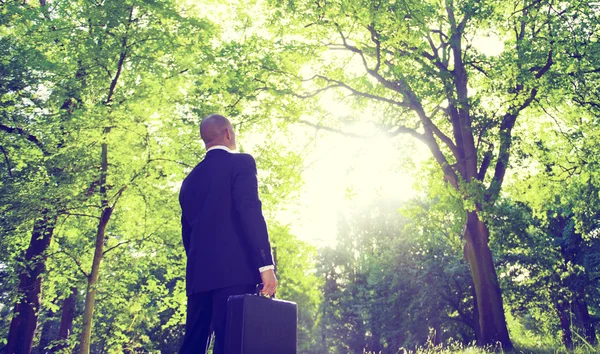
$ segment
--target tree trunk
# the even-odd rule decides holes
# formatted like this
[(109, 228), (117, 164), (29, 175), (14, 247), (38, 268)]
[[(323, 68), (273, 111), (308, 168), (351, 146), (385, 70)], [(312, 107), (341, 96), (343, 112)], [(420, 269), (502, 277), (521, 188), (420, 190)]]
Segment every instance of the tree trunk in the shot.
[(52, 340), (53, 334), (53, 324), (54, 326), (53, 320), (56, 314), (50, 310), (46, 317), (41, 331), (40, 336), (39, 342), (37, 348), (37, 353), (46, 353), (45, 348), (49, 345)]
[(475, 211), (469, 211), (467, 215), (467, 220), (464, 234), (465, 242), (465, 257), (470, 266), (474, 285), (479, 326), (477, 344), (483, 346), (489, 345), (496, 346), (500, 344), (504, 350), (512, 348), (506, 324), (500, 288), (491, 253), (488, 243), (489, 239), (489, 231), (486, 225), (479, 218)]
[(70, 334), (72, 330), (73, 322), (75, 315), (75, 310), (78, 294), (78, 290), (76, 287), (72, 287), (70, 296), (63, 301), (62, 310), (61, 321), (57, 339), (60, 343), (54, 348), (52, 352), (59, 352), (67, 347), (67, 341)]
[(104, 208), (98, 227), (96, 239), (95, 252), (92, 266), (92, 270), (88, 278), (86, 293), (85, 306), (83, 316), (83, 324), (80, 342), (80, 354), (89, 354), (90, 350), (91, 339), (92, 321), (95, 301), (96, 287), (99, 275), (100, 265), (103, 257), (104, 237), (106, 228), (112, 212), (112, 208)]
[[(380, 330), (382, 329), (375, 326), (371, 326), (371, 338), (369, 348), (371, 352), (377, 353), (381, 352), (383, 349), (381, 343), (381, 335)], [(373, 319), (372, 317), (371, 321), (372, 323)]]
[(46, 251), (50, 244), (57, 218), (49, 209), (42, 212), (43, 217), (35, 222), (29, 246), (26, 252), (26, 259), (27, 267), (22, 273), (19, 278), (19, 285), (18, 289), (19, 299), (16, 303), (13, 316), (10, 327), (7, 344), (4, 350), (6, 354), (21, 353), (31, 353), (34, 335), (37, 324), (42, 284), (42, 275), (45, 271)]
[[(108, 153), (107, 142), (102, 142), (101, 165), (100, 188), (103, 208), (101, 217), (98, 225), (96, 238), (94, 258), (93, 259), (92, 270), (88, 277), (86, 292), (85, 307), (84, 306), (82, 333), (80, 339), (80, 354), (89, 354), (90, 352), (92, 323), (95, 300), (96, 288), (98, 280), (100, 267), (103, 256), (104, 241), (106, 228), (110, 219), (113, 209), (108, 204), (106, 181), (108, 162)], [(110, 129), (106, 128), (103, 133), (107, 134)]]
[(594, 324), (590, 315), (589, 312), (587, 303), (585, 299), (585, 295), (582, 290), (582, 292), (578, 293), (575, 302), (576, 310), (582, 326), (583, 327), (586, 341), (592, 346), (595, 346), (596, 342), (596, 336)]
[(555, 303), (555, 306), (559, 317), (562, 334), (562, 339), (566, 349), (569, 350), (573, 350), (574, 348), (571, 329), (571, 324), (570, 309), (569, 302), (565, 300), (562, 300)]
[[(472, 327), (475, 334), (475, 338), (481, 338), (481, 334), (479, 320), (479, 314), (477, 296), (475, 289), (475, 286), (473, 281), (473, 277), (470, 279), (472, 280), (471, 289), (473, 300), (473, 308)], [(466, 253), (465, 256), (466, 258)]]

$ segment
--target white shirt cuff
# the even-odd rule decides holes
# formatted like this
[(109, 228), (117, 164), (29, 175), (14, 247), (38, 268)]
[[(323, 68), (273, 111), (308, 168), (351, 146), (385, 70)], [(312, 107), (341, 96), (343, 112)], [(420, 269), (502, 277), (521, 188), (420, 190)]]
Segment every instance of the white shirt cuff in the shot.
[(274, 270), (274, 265), (266, 265), (268, 266), (261, 267), (259, 268), (259, 272), (261, 273), (268, 270)]

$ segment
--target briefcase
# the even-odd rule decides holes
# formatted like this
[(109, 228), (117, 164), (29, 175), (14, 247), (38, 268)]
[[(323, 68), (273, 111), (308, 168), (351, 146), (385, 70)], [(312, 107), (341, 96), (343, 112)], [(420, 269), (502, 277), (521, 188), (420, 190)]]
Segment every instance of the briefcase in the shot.
[(295, 354), (297, 341), (297, 303), (250, 294), (234, 295), (228, 298), (225, 343), (225, 354)]

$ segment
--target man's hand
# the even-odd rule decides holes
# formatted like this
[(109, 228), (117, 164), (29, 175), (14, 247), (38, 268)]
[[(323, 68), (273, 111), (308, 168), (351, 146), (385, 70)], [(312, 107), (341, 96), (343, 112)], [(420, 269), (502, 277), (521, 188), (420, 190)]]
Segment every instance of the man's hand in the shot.
[(263, 287), (260, 292), (262, 293), (260, 294), (272, 296), (276, 293), (278, 283), (275, 274), (274, 270), (267, 270), (260, 273), (261, 279), (262, 279)]

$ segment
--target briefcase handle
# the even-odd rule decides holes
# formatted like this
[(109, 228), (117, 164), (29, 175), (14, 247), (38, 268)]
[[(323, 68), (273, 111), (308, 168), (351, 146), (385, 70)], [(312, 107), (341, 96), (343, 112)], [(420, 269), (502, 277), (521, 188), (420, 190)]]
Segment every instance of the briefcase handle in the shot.
[[(262, 295), (260, 292), (260, 290), (262, 290), (265, 284), (261, 283), (256, 286), (256, 295), (262, 297), (267, 297), (266, 295)], [(270, 298), (273, 299), (277, 298), (276, 297), (274, 293)]]

